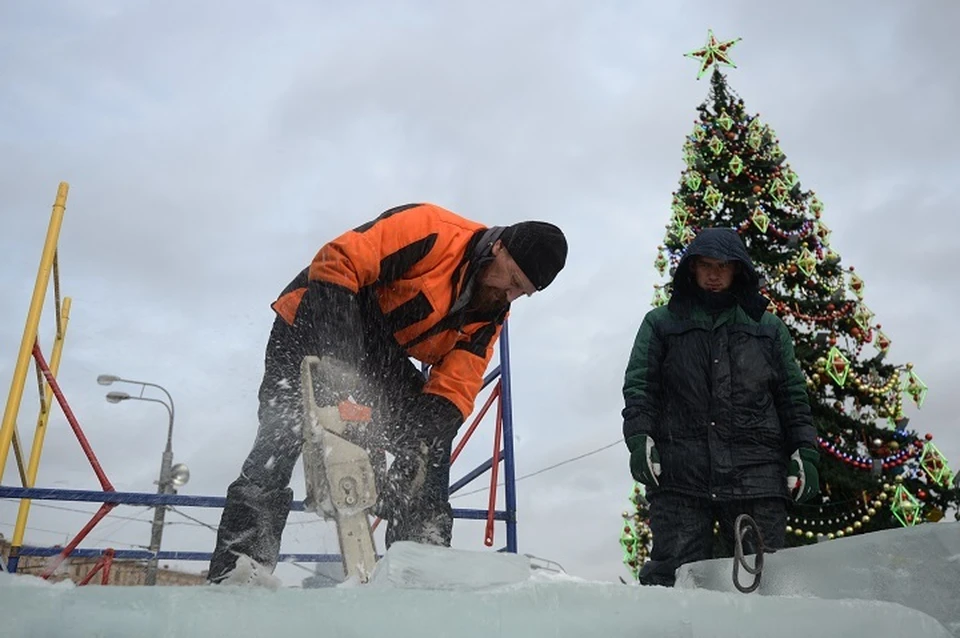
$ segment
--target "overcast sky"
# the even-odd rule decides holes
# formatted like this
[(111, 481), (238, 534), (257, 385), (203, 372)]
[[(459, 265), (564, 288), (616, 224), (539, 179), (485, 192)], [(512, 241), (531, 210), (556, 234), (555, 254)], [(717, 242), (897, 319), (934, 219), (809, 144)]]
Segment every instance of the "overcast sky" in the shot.
[[(154, 492), (167, 418), (162, 406), (145, 402), (105, 403), (106, 389), (95, 382), (101, 372), (162, 384), (176, 400), (175, 461), (189, 464), (192, 476), (182, 494), (223, 496), (253, 441), (264, 348), (273, 316), (268, 305), (325, 241), (397, 204), (427, 200), (489, 225), (544, 218), (563, 227), (571, 244), (567, 267), (548, 290), (515, 304), (510, 324), (518, 476), (614, 442), (620, 437), (621, 382), (631, 343), (659, 278), (652, 266), (683, 165), (682, 146), (710, 85), (684, 53), (702, 46), (711, 27), (719, 39), (744, 38), (732, 51), (731, 87), (773, 127), (795, 172), (825, 202), (824, 220), (833, 230), (832, 246), (866, 281), (866, 301), (893, 342), (889, 360), (912, 363), (931, 391), (921, 412), (908, 405), (911, 427), (930, 433), (956, 469), (960, 469), (960, 398), (956, 391), (956, 208), (960, 193), (956, 108), (960, 101), (955, 42), (960, 6), (948, 0), (913, 5), (892, 0), (788, 3), (729, 1), (259, 2), (59, 1), (4, 3), (0, 9), (0, 382), (7, 395), (57, 183), (71, 186), (60, 242), (61, 285), (74, 302), (59, 381), (116, 489)], [(520, 551), (557, 561), (572, 574), (606, 581), (625, 575), (618, 543), (620, 520), (632, 485), (624, 446), (619, 446), (518, 483)], [(59, 409), (53, 411), (37, 485), (98, 490), (96, 479)], [(42, 545), (67, 542), (87, 520), (95, 504), (36, 503), (26, 541)], [(148, 544), (152, 510), (122, 505), (96, 528), (82, 546), (123, 548)], [(337, 552), (333, 527), (310, 515), (294, 513), (283, 539), (283, 551)], [(171, 512), (163, 549), (212, 551), (214, 532)], [(493, 447), (491, 416), (454, 466), (454, 478), (488, 458)], [(31, 369), (18, 422), (28, 447), (39, 401)], [(456, 522), (454, 546), (484, 550), (482, 522)], [(52, 286), (39, 336), (49, 358), (53, 329)], [(12, 535), (17, 502), (0, 502), (0, 534)], [(215, 526), (219, 509), (181, 508), (187, 514)], [(454, 500), (457, 507), (486, 507), (487, 491)], [(287, 564), (277, 573), (293, 586), (307, 573)], [(19, 481), (10, 453), (2, 484)], [(304, 493), (299, 464), (292, 483), (298, 500)], [(497, 524), (495, 547), (505, 543), (504, 526)]]

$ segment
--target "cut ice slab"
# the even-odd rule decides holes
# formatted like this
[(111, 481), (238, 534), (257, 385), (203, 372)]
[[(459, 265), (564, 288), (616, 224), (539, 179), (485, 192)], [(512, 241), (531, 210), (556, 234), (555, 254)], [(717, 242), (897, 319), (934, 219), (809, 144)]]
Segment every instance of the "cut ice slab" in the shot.
[[(7, 610), (0, 634), (10, 638), (42, 636), (180, 638), (197, 636), (264, 637), (311, 636), (417, 638), (573, 637), (634, 638), (641, 636), (698, 638), (745, 637), (772, 638), (843, 636), (951, 638), (949, 633), (929, 615), (897, 604), (858, 600), (841, 601), (682, 590), (585, 581), (544, 570), (528, 570), (524, 579), (520, 557), (490, 552), (474, 552), (396, 544), (387, 552), (375, 584), (311, 589), (270, 589), (212, 586), (180, 587), (118, 587), (54, 585), (30, 576), (0, 575), (0, 599)], [(423, 561), (418, 571), (408, 562), (418, 557)]]
[[(956, 522), (924, 523), (911, 528), (900, 528), (847, 537), (806, 546), (787, 549), (764, 555), (762, 574), (759, 587), (752, 595), (813, 597), (833, 600), (860, 599), (897, 603), (922, 611), (937, 619), (956, 636), (960, 638), (960, 523)], [(685, 565), (677, 571), (677, 587), (706, 589), (723, 592), (733, 592), (732, 559), (717, 559)], [(750, 585), (755, 577), (741, 569), (739, 578), (741, 585)], [(749, 566), (754, 566), (754, 556), (745, 559)]]
[(529, 579), (531, 574), (531, 563), (527, 557), (518, 554), (471, 551), (427, 545), (411, 542), (398, 542), (393, 544), (376, 566), (370, 581), (369, 586), (450, 590), (473, 590), (521, 583)]

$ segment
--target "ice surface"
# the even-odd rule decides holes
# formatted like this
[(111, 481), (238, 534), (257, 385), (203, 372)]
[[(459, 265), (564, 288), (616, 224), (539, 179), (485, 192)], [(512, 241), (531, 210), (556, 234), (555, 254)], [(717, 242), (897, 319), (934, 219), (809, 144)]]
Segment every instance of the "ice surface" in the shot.
[(376, 566), (370, 582), (370, 586), (448, 590), (476, 590), (521, 583), (531, 577), (531, 561), (525, 556), (514, 554), (445, 549), (409, 542), (400, 542), (394, 544)]
[(106, 638), (134, 636), (183, 638), (195, 636), (267, 637), (332, 636), (340, 638), (384, 635), (396, 638), (519, 636), (524, 638), (551, 637), (742, 637), (783, 638), (821, 636), (916, 636), (949, 638), (950, 634), (931, 616), (898, 604), (861, 600), (834, 600), (650, 587), (584, 581), (570, 576), (526, 568), (521, 556), (397, 543), (388, 551), (370, 584), (316, 589), (280, 589), (221, 587), (116, 587), (52, 585), (33, 577), (0, 574), (0, 599), (5, 612), (0, 634), (7, 637), (94, 636)]
[[(764, 556), (762, 577), (756, 594), (771, 596), (809, 596), (826, 599), (860, 599), (895, 602), (924, 612), (937, 619), (956, 636), (960, 635), (960, 522), (942, 522), (842, 538), (808, 546), (788, 549)], [(698, 588), (724, 592), (736, 592), (732, 578), (732, 559), (705, 561), (681, 567), (677, 574), (677, 588)], [(740, 569), (740, 583), (749, 585), (754, 577)], [(753, 566), (753, 557), (747, 557), (747, 563)]]

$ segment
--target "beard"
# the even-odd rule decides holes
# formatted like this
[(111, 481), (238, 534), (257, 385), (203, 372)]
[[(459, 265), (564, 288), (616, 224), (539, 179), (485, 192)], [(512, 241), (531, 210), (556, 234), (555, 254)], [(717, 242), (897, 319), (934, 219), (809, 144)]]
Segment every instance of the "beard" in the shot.
[(470, 301), (469, 308), (474, 311), (487, 312), (497, 311), (505, 308), (508, 304), (506, 293), (502, 290), (485, 285), (480, 285), (473, 294)]

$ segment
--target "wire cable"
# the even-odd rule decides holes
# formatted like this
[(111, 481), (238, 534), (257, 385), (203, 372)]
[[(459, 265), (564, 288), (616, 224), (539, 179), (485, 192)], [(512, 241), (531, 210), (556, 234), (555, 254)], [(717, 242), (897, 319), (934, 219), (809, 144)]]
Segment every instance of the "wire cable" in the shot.
[[(515, 483), (544, 473), (576, 461), (586, 458), (611, 448), (622, 443), (623, 437), (611, 443), (576, 456), (568, 458), (546, 467), (516, 478)], [(490, 488), (484, 487), (467, 492), (451, 495), (450, 499), (458, 498), (486, 491)], [(497, 487), (502, 487), (505, 483), (499, 483)]]

